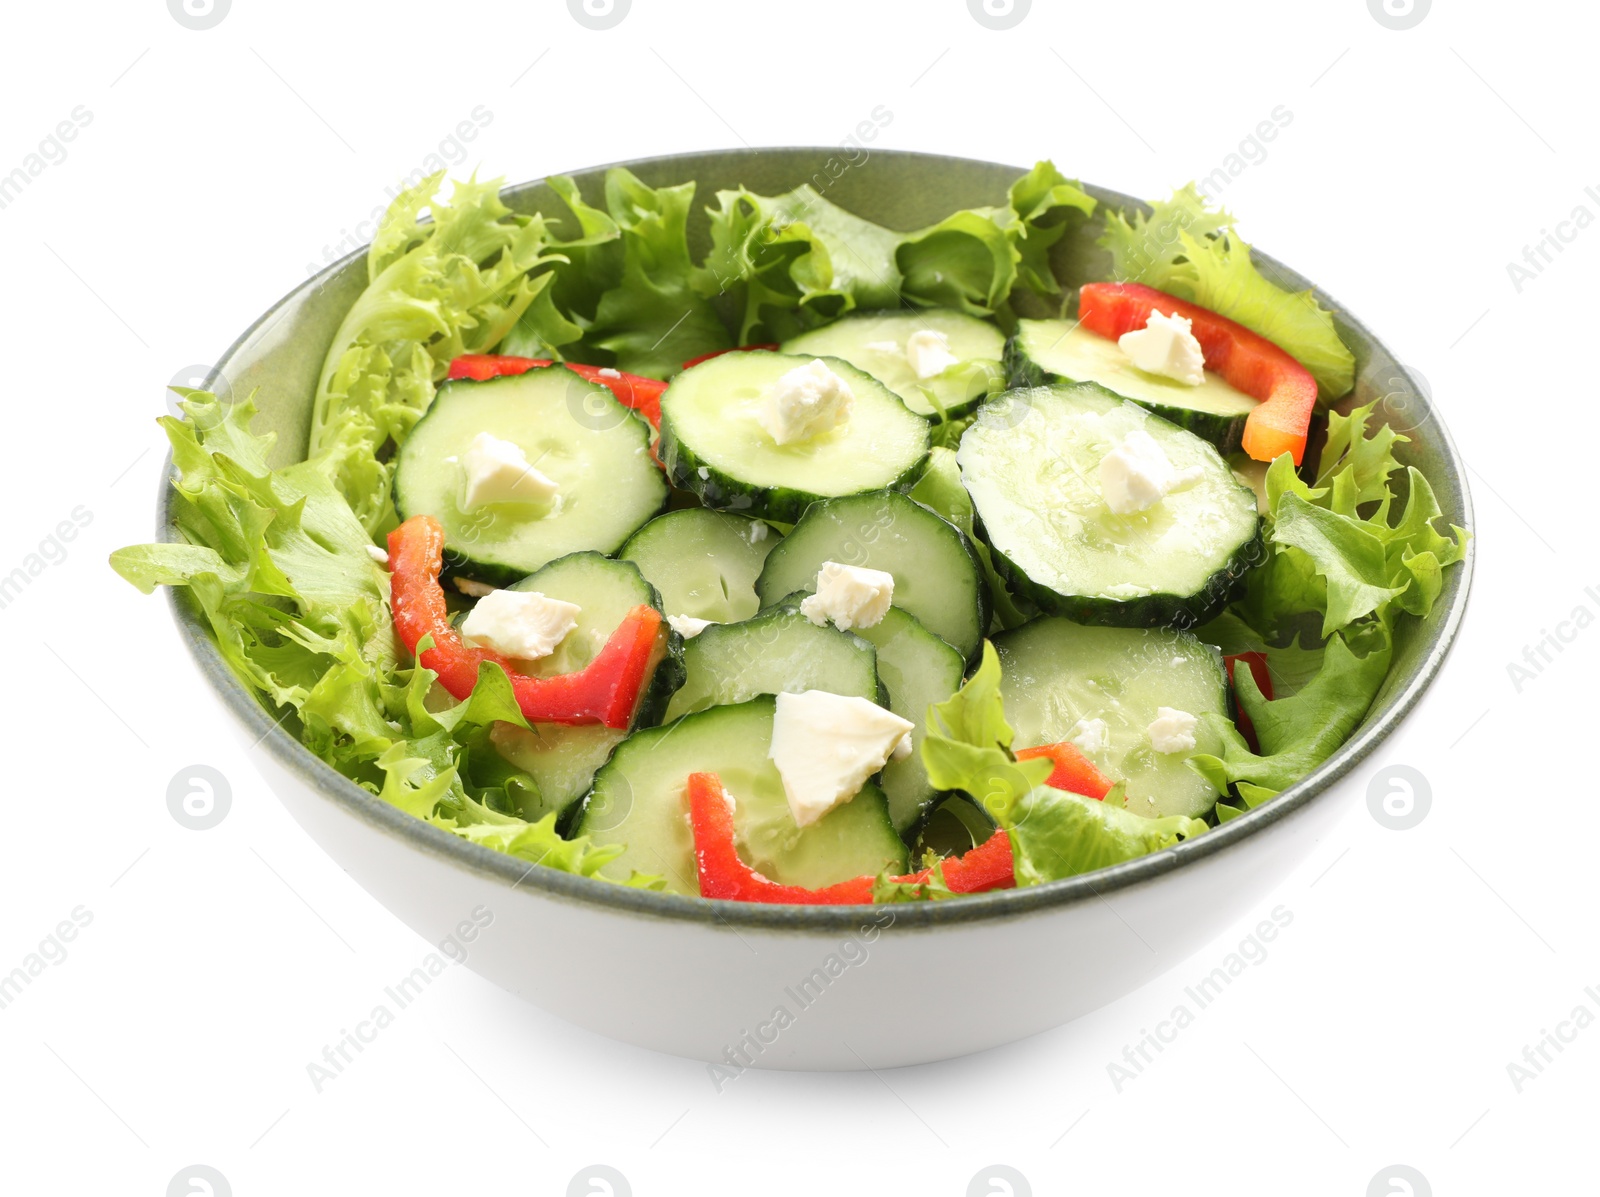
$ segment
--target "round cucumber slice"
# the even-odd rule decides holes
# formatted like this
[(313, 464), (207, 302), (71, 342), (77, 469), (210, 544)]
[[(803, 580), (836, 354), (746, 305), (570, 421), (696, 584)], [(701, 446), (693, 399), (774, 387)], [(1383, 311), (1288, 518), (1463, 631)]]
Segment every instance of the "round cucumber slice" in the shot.
[[(1002, 669), (1001, 691), (1007, 719), (1015, 730), (1014, 748), (1023, 748), (1080, 738), (1080, 721), (1103, 721), (1105, 746), (1093, 747), (1093, 738), (1078, 745), (1109, 778), (1126, 782), (1126, 807), (1143, 816), (1203, 816), (1217, 802), (1217, 790), (1184, 763), (1192, 753), (1220, 753), (1221, 739), (1207, 728), (1203, 715), (1227, 715), (1226, 677), (1220, 653), (1191, 634), (1165, 629), (1087, 627), (1049, 616), (994, 638)], [(1198, 717), (1194, 750), (1174, 753), (1156, 751), (1148, 728), (1164, 706)]]
[[(610, 554), (664, 505), (669, 489), (649, 453), (650, 427), (621, 406), (606, 388), (593, 386), (563, 367), (553, 366), (482, 382), (450, 382), (441, 386), (430, 408), (397, 452), (394, 488), (396, 507), (402, 519), (422, 513), (437, 517), (445, 531), (448, 568), (493, 582), (511, 582), (566, 554), (588, 549)], [(492, 504), (467, 512), (460, 508), (465, 478), (458, 462), (478, 434), (486, 432), (519, 446), (530, 464), (559, 485), (555, 500), (545, 504)]]
[[(962, 438), (956, 460), (997, 569), (1044, 611), (1084, 622), (1132, 627), (1193, 626), (1214, 616), (1230, 600), (1237, 583), (1262, 553), (1256, 500), (1209, 443), (1131, 403), (1089, 386), (1058, 384), (1004, 393), (986, 402)], [(1122, 438), (1134, 430), (1148, 433), (1178, 472), (1196, 471), (1195, 479), (1145, 510), (1120, 516), (1108, 508), (1099, 481), (1099, 464)]]
[(769, 552), (782, 536), (765, 522), (739, 515), (700, 508), (684, 508), (656, 517), (631, 537), (619, 553), (619, 558), (633, 562), (660, 593), (664, 609), (669, 615), (689, 616), (718, 623), (733, 623), (751, 618), (760, 609), (754, 586)]
[[(967, 413), (987, 394), (1004, 388), (1005, 337), (993, 324), (947, 308), (914, 311), (854, 313), (821, 328), (806, 332), (783, 344), (782, 352), (794, 355), (836, 357), (857, 366), (895, 391), (910, 410), (926, 417), (956, 418)], [(955, 361), (938, 374), (924, 378), (915, 371), (906, 354), (907, 341), (921, 330), (942, 334)]]
[(1112, 395), (1131, 400), (1208, 441), (1225, 454), (1239, 447), (1248, 414), (1259, 404), (1256, 399), (1233, 387), (1217, 374), (1207, 370), (1204, 383), (1194, 386), (1137, 369), (1114, 340), (1097, 335), (1071, 320), (1020, 320), (1006, 352), (1013, 382), (1021, 386), (1037, 386), (1053, 382), (1076, 382), (1096, 385)]
[(793, 523), (812, 501), (900, 485), (914, 478), (927, 454), (930, 438), (927, 422), (909, 411), (899, 397), (871, 376), (840, 359), (827, 359), (829, 368), (847, 382), (853, 395), (852, 410), (845, 424), (809, 439), (778, 445), (757, 418), (763, 394), (785, 374), (814, 360), (765, 351), (751, 351), (718, 356), (678, 374), (662, 397), (661, 458), (676, 484), (697, 494), (706, 505)]
[(763, 604), (770, 606), (797, 592), (813, 592), (820, 567), (827, 561), (887, 571), (895, 578), (893, 604), (911, 614), (968, 660), (976, 650), (989, 621), (989, 597), (972, 543), (961, 531), (928, 508), (898, 492), (882, 491), (814, 504), (769, 556), (756, 587)]
[(803, 830), (795, 824), (776, 767), (768, 757), (776, 700), (765, 696), (689, 715), (667, 726), (638, 732), (618, 747), (598, 773), (573, 830), (576, 836), (588, 835), (595, 843), (623, 845), (624, 851), (600, 870), (602, 875), (624, 882), (634, 871), (663, 877), (670, 892), (698, 896), (699, 890), (685, 791), (688, 775), (694, 772), (717, 772), (734, 803), (735, 832), (744, 858), (755, 870), (782, 884), (818, 888), (882, 870), (905, 871), (906, 849), (890, 823), (882, 792), (870, 782), (851, 799)]

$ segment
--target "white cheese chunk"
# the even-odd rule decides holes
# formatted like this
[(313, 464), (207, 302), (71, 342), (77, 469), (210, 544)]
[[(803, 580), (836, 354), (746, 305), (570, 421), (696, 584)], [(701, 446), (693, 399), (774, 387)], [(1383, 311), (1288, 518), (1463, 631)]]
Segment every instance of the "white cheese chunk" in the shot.
[(909, 336), (905, 350), (906, 360), (919, 379), (928, 379), (941, 373), (950, 366), (956, 364), (960, 359), (951, 353), (947, 336), (941, 331), (921, 328)]
[(894, 761), (904, 760), (911, 756), (914, 749), (912, 734), (908, 732), (895, 746), (891, 755)]
[(513, 659), (533, 661), (547, 657), (574, 628), (581, 609), (578, 605), (548, 597), (538, 592), (495, 590), (478, 601), (461, 625), (461, 631), (470, 643), (487, 648)]
[(864, 343), (863, 349), (891, 355), (899, 356), (903, 355), (903, 350), (897, 341), (879, 341)]
[(558, 492), (558, 484), (532, 466), (520, 446), (481, 431), (473, 440), (460, 461), (465, 480), (461, 509), (469, 512), (494, 503), (544, 503)]
[(622, 376), (621, 372), (613, 368), (601, 368), (596, 372), (600, 376), (619, 380)]
[(894, 577), (888, 572), (826, 561), (817, 574), (815, 593), (802, 600), (800, 610), (814, 625), (823, 626), (831, 621), (841, 630), (877, 626), (893, 602)]
[(1177, 471), (1154, 438), (1140, 428), (1126, 433), (1101, 460), (1098, 475), (1104, 500), (1112, 512), (1121, 515), (1133, 514), (1149, 509), (1168, 495), (1193, 484), (1203, 475), (1203, 468), (1198, 466), (1186, 471)]
[(869, 777), (880, 771), (915, 725), (866, 699), (813, 690), (798, 694), (778, 694), (769, 755), (778, 770), (795, 823), (802, 828), (813, 824), (839, 805), (852, 799)]
[(375, 544), (368, 544), (366, 547), (368, 553), (372, 560), (382, 567), (387, 568), (389, 564), (389, 556), (386, 550)]
[(1103, 751), (1109, 746), (1109, 727), (1105, 720), (1096, 718), (1079, 719), (1072, 730), (1071, 741), (1079, 750), (1088, 755), (1092, 755)]
[(716, 622), (686, 615), (668, 615), (667, 620), (672, 629), (678, 632), (683, 639), (692, 639), (706, 628)]
[(782, 445), (813, 438), (846, 423), (849, 417), (854, 397), (848, 383), (819, 358), (785, 373), (763, 393), (756, 410), (756, 418), (776, 443)]
[(455, 576), (452, 581), (457, 590), (463, 595), (474, 598), (481, 598), (492, 593), (499, 588), (474, 580)]
[(768, 537), (771, 530), (769, 525), (758, 520), (752, 523), (749, 530), (749, 540), (752, 545), (764, 542)]
[(1201, 385), (1205, 380), (1204, 352), (1192, 332), (1192, 320), (1175, 314), (1168, 316), (1152, 309), (1145, 328), (1126, 333), (1118, 339), (1118, 345), (1138, 369), (1194, 386)]
[(1197, 744), (1195, 733), (1198, 721), (1196, 716), (1186, 711), (1163, 706), (1158, 708), (1157, 717), (1147, 728), (1153, 749), (1164, 754), (1170, 754), (1193, 751)]

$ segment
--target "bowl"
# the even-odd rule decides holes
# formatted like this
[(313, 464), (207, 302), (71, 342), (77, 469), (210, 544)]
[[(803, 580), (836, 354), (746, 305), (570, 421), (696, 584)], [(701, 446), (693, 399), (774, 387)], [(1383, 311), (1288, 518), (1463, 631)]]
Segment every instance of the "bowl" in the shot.
[[(229, 671), (185, 590), (172, 591), (173, 612), (182, 637), (217, 698), (230, 709), (252, 760), (290, 813), (341, 868), (418, 933), (464, 957), (468, 967), (541, 1008), (611, 1038), (713, 1063), (718, 1087), (741, 1068), (874, 1069), (932, 1061), (986, 1049), (1060, 1025), (1131, 991), (1187, 958), (1258, 903), (1309, 854), (1344, 808), (1333, 792), (1416, 705), (1443, 665), (1467, 606), (1473, 559), (1469, 549), (1427, 621), (1403, 620), (1390, 675), (1356, 734), (1314, 772), (1273, 800), (1189, 842), (1115, 867), (1058, 882), (945, 902), (881, 907), (772, 907), (656, 894), (531, 866), (415, 820), (348, 781), (305, 749)], [(959, 208), (1000, 203), (1020, 167), (915, 153), (876, 151), (848, 163), (827, 147), (720, 151), (623, 162), (651, 186), (693, 179), (701, 185), (691, 235), (703, 252), (710, 234), (701, 208), (715, 190), (743, 185), (770, 194), (810, 181), (832, 201), (896, 229), (920, 228)], [(261, 413), (255, 428), (275, 430), (280, 465), (304, 456), (317, 374), (338, 325), (366, 281), (361, 252), (326, 268), (282, 299), (236, 342), (216, 366), (238, 397), (255, 392)], [(1400, 395), (1388, 414), (1412, 438), (1398, 456), (1428, 474), (1449, 521), (1471, 526), (1465, 469), (1428, 396), (1369, 331), (1319, 291), (1356, 356), (1360, 381), (1348, 404)], [(541, 180), (506, 189), (505, 200), (516, 211), (563, 210)], [(1094, 251), (1090, 231), (1056, 247), (1059, 271)], [(1258, 253), (1257, 260), (1285, 287), (1309, 286), (1296, 272)], [(605, 166), (574, 174), (586, 198), (598, 202)], [(1130, 208), (1131, 197), (1089, 186), (1102, 203)], [(163, 485), (160, 534), (173, 538)]]

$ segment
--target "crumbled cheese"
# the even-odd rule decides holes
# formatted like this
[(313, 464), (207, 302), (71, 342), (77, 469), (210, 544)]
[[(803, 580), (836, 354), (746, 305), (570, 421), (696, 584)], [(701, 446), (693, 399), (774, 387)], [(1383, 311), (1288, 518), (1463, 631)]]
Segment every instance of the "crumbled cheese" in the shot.
[(548, 656), (574, 628), (581, 609), (575, 604), (547, 597), (541, 593), (510, 590), (496, 590), (481, 598), (462, 623), (461, 632), (469, 642), (518, 660), (537, 660)]
[(368, 544), (366, 548), (369, 555), (376, 563), (383, 567), (387, 568), (389, 564), (389, 555), (387, 551), (379, 546), (374, 544)]
[(1170, 754), (1193, 751), (1197, 744), (1195, 733), (1198, 723), (1197, 717), (1188, 712), (1164, 706), (1157, 709), (1157, 717), (1147, 728), (1153, 749), (1164, 754)]
[(892, 604), (895, 578), (888, 572), (826, 561), (816, 576), (815, 593), (802, 600), (800, 610), (814, 625), (823, 626), (831, 621), (841, 630), (876, 626)]
[(520, 446), (481, 431), (473, 440), (460, 461), (465, 481), (461, 509), (469, 512), (494, 503), (544, 503), (556, 495), (559, 485), (532, 466)]
[(1201, 385), (1205, 380), (1205, 366), (1203, 350), (1192, 332), (1192, 320), (1175, 314), (1167, 315), (1152, 309), (1145, 328), (1126, 333), (1118, 339), (1118, 345), (1138, 369), (1194, 386)]
[(686, 615), (668, 615), (667, 620), (672, 629), (678, 632), (683, 639), (692, 639), (716, 621), (708, 620)]
[(803, 828), (814, 823), (859, 792), (867, 778), (881, 770), (915, 725), (864, 698), (814, 691), (778, 694), (769, 753), (778, 770), (795, 823)]
[(864, 349), (892, 355), (901, 355), (903, 351), (900, 345), (895, 341), (877, 341), (866, 343), (863, 347)]
[(602, 368), (597, 371), (598, 376), (616, 379), (622, 378), (621, 372), (613, 368)]
[(893, 761), (900, 761), (909, 758), (914, 750), (913, 739), (913, 733), (908, 732), (894, 747), (891, 756)]
[(1109, 746), (1109, 727), (1105, 720), (1097, 718), (1079, 719), (1072, 731), (1071, 742), (1085, 754), (1092, 755), (1103, 751)]
[(452, 580), (454, 585), (461, 594), (474, 598), (482, 598), (494, 592), (497, 588), (474, 580), (455, 576)]
[(777, 444), (782, 445), (813, 438), (848, 422), (854, 396), (847, 382), (832, 371), (822, 359), (814, 359), (806, 365), (794, 368), (783, 375), (763, 393), (756, 411), (757, 420)]
[(749, 534), (749, 538), (752, 545), (764, 542), (768, 537), (771, 530), (769, 525), (764, 522), (758, 520), (751, 523)]
[(1154, 438), (1140, 428), (1124, 435), (1101, 460), (1098, 473), (1100, 486), (1107, 506), (1116, 514), (1127, 515), (1147, 510), (1172, 493), (1196, 482), (1203, 474), (1203, 468), (1197, 466), (1182, 472), (1177, 471)]
[(908, 363), (919, 379), (928, 379), (941, 373), (950, 366), (956, 364), (960, 359), (951, 353), (947, 336), (942, 332), (930, 329), (921, 329), (911, 334), (907, 341), (905, 355)]

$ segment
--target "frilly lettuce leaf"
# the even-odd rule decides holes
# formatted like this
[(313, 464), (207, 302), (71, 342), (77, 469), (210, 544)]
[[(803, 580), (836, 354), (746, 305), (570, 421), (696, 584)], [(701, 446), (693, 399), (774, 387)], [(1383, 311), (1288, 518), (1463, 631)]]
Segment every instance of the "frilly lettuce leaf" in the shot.
[(1042, 786), (1020, 796), (1007, 827), (1012, 842), (1017, 885), (1033, 885), (1095, 871), (1160, 850), (1207, 831), (1204, 821), (1178, 816), (1150, 819), (1124, 809), (1115, 790), (1103, 801)]
[[(472, 696), (458, 703), (434, 688), (435, 674), (414, 663), (396, 642), (388, 604), (388, 577), (367, 552), (372, 540), (317, 459), (273, 471), (268, 464), (274, 438), (249, 432), (256, 409), (249, 400), (226, 406), (208, 393), (184, 392), (185, 419), (163, 418), (175, 465), (173, 512), (181, 542), (121, 548), (111, 556), (112, 568), (145, 592), (159, 585), (188, 586), (212, 630), (221, 653), (239, 678), (280, 711), (280, 724), (341, 773), (405, 812), (489, 847), (571, 872), (592, 875), (619, 851), (556, 835), (553, 815), (533, 824), (490, 806), (504, 791), (480, 788), (465, 779), (466, 742), (495, 720), (526, 726), (504, 670), (485, 663)], [(636, 876), (633, 884), (655, 885), (655, 880)]]
[[(334, 337), (319, 378), (310, 434), (310, 455), (321, 460), (365, 528), (375, 532), (393, 517), (389, 506), (390, 468), (380, 456), (386, 444), (401, 441), (431, 403), (436, 385), (456, 355), (491, 350), (515, 327), (551, 277), (529, 273), (557, 258), (547, 253), (550, 237), (543, 217), (514, 216), (499, 200), (499, 182), (455, 181), (449, 202), (435, 197), (444, 176), (436, 173), (400, 195), (389, 209), (368, 253), (369, 284), (350, 309)], [(417, 223), (423, 209), (431, 211), (432, 222)]]
[[(700, 273), (691, 260), (687, 240), (687, 221), (697, 185), (692, 183), (652, 189), (620, 166), (606, 173), (605, 192), (609, 218), (619, 230), (623, 251), (621, 277), (598, 297), (592, 325), (587, 327), (578, 359), (654, 378), (663, 378), (677, 371), (687, 359), (730, 347), (730, 338), (715, 310), (696, 284)], [(591, 209), (586, 218), (599, 225)]]
[(1211, 211), (1192, 183), (1152, 206), (1151, 215), (1109, 212), (1100, 245), (1112, 254), (1114, 279), (1146, 284), (1209, 308), (1265, 337), (1293, 356), (1316, 378), (1324, 401), (1335, 399), (1354, 389), (1355, 359), (1336, 331), (1331, 312), (1321, 308), (1311, 291), (1292, 292), (1265, 278), (1253, 260), (1250, 247), (1233, 229), (1233, 218), (1224, 211)]

